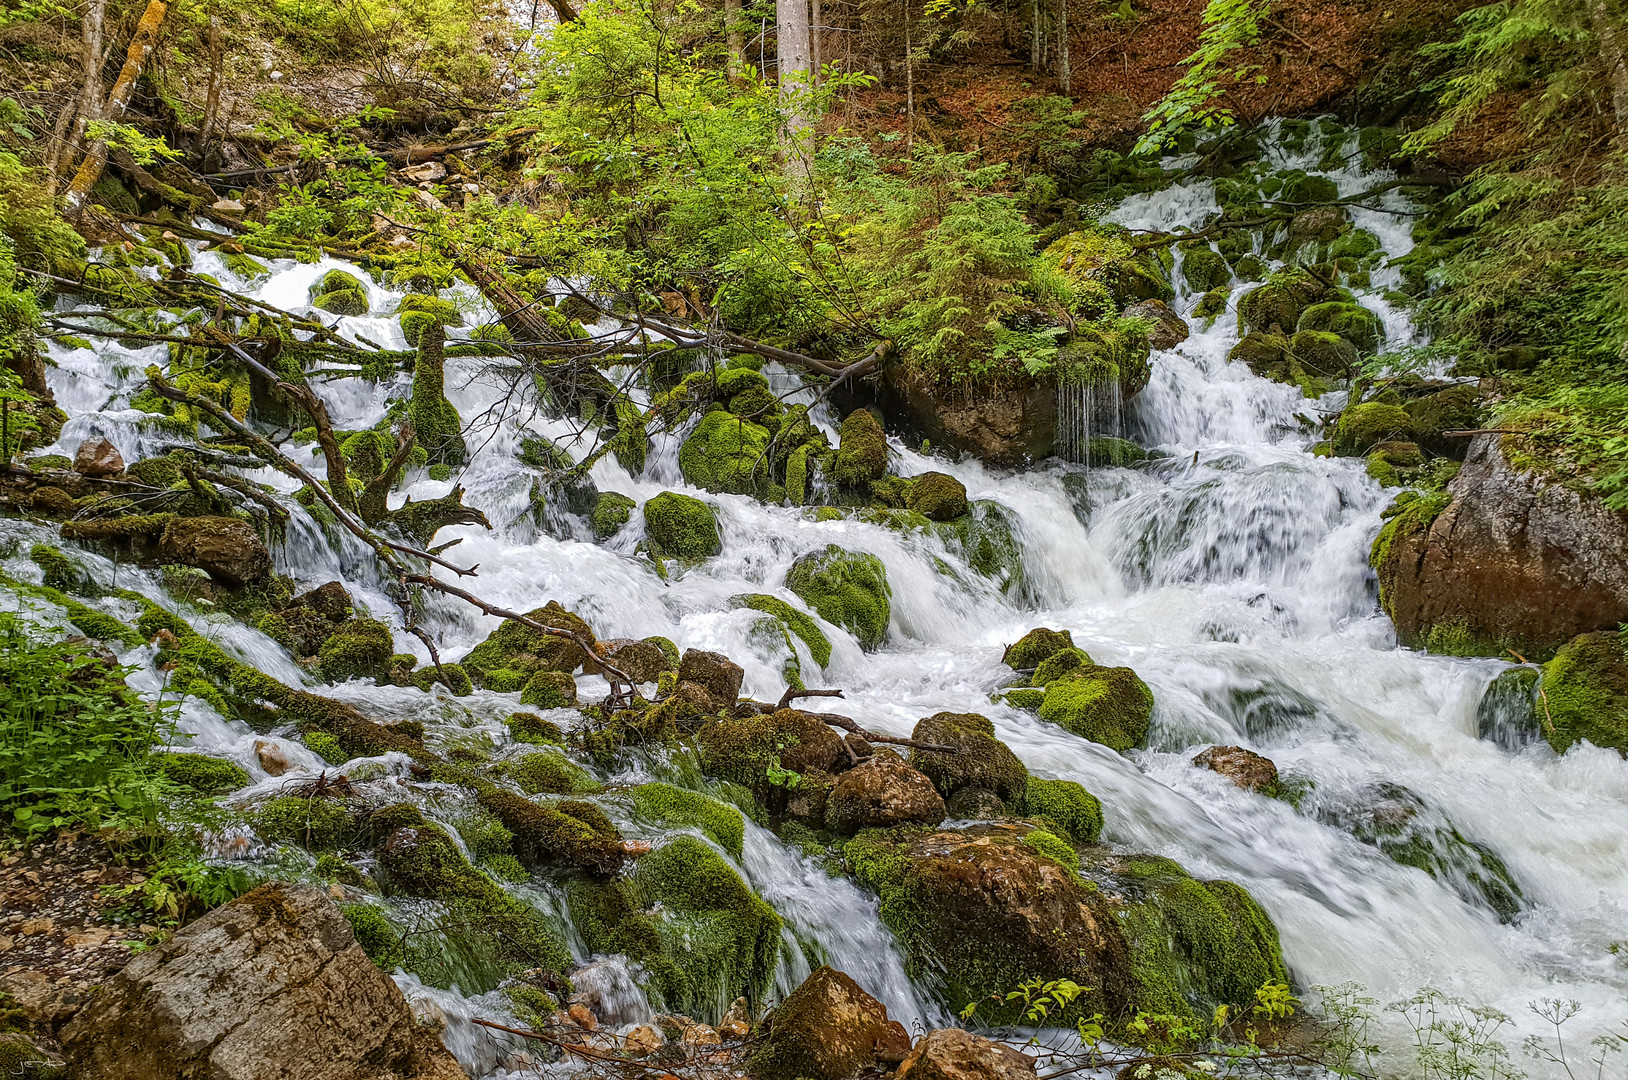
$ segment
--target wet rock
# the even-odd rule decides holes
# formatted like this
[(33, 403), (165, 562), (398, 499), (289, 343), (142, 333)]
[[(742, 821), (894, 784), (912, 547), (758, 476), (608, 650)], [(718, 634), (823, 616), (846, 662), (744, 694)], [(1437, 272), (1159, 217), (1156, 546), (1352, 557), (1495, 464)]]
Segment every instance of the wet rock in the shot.
[(768, 1035), (760, 1049), (748, 1060), (748, 1073), (757, 1080), (843, 1080), (878, 1064), (879, 1053), (909, 1048), (909, 1038), (900, 1024), (889, 1019), (886, 1008), (845, 974), (823, 965), (811, 974), (768, 1018)]
[(638, 639), (606, 639), (596, 642), (595, 653), (609, 663), (616, 666), (638, 683), (655, 682), (663, 673), (672, 669), (671, 660), (661, 648), (651, 641)]
[(166, 524), (159, 542), (160, 561), (197, 567), (227, 587), (240, 588), (262, 580), (271, 572), (271, 561), (269, 553), (252, 527), (240, 519), (219, 517), (178, 518)]
[(286, 753), (279, 743), (266, 739), (257, 739), (254, 744), (254, 752), (261, 767), (269, 776), (276, 777), (284, 775), (291, 766)]
[(124, 459), (112, 442), (102, 436), (93, 436), (82, 441), (76, 451), (73, 462), (73, 471), (88, 477), (106, 477), (125, 471)]
[(1008, 1046), (957, 1028), (948, 1028), (929, 1032), (900, 1064), (895, 1074), (896, 1080), (997, 1080), (1031, 1080), (1036, 1074), (1036, 1060)]
[(767, 494), (771, 483), (768, 449), (771, 434), (767, 428), (723, 411), (713, 411), (706, 414), (680, 447), (678, 458), (681, 471), (687, 481), (707, 491), (763, 496)]
[(699, 732), (703, 770), (711, 776), (743, 785), (763, 800), (773, 792), (783, 799), (786, 788), (768, 782), (770, 768), (801, 774), (828, 773), (844, 754), (843, 741), (817, 714), (786, 708), (772, 714), (724, 720), (704, 726)]
[(571, 1021), (585, 1030), (594, 1031), (598, 1029), (598, 1022), (592, 1011), (581, 1003), (569, 1005), (567, 1013)]
[(1493, 742), (1508, 751), (1517, 752), (1526, 746), (1545, 737), (1539, 717), (1540, 700), (1537, 691), (1541, 671), (1529, 665), (1507, 669), (1494, 678), (1485, 691), (1477, 709), (1478, 737)]
[(875, 649), (885, 642), (891, 617), (891, 591), (882, 561), (873, 554), (848, 551), (835, 545), (828, 545), (824, 550), (804, 555), (794, 562), (787, 575), (786, 586), (828, 622), (840, 626), (854, 634), (862, 648)]
[(680, 664), (678, 676), (681, 682), (691, 682), (699, 685), (714, 699), (730, 706), (737, 701), (745, 670), (721, 654), (689, 648), (684, 654)]
[(1194, 765), (1206, 768), (1229, 778), (1238, 786), (1245, 789), (1270, 795), (1276, 791), (1278, 784), (1278, 773), (1275, 764), (1267, 758), (1248, 750), (1234, 746), (1216, 746), (1203, 751), (1192, 759)]
[(1499, 655), (1509, 648), (1534, 661), (1550, 656), (1565, 642), (1590, 631), (1613, 630), (1628, 619), (1628, 515), (1607, 508), (1600, 499), (1537, 473), (1517, 471), (1506, 459), (1497, 436), (1477, 436), (1461, 472), (1449, 487), (1450, 498), (1418, 498), (1393, 517), (1374, 542), (1371, 559), (1378, 576), (1381, 603), (1405, 645), (1459, 655)]
[(1151, 691), (1131, 668), (1092, 666), (1072, 671), (1049, 683), (1039, 710), (1041, 719), (1058, 724), (1072, 733), (1122, 752), (1142, 744), (1146, 739), (1155, 702)]
[(720, 1045), (722, 1040), (717, 1030), (706, 1024), (696, 1023), (685, 1028), (682, 1037), (682, 1043), (687, 1046), (705, 1046)]
[(644, 1056), (660, 1048), (664, 1042), (659, 1032), (652, 1025), (640, 1025), (633, 1028), (623, 1039), (623, 1049), (632, 1056)]
[(905, 499), (906, 508), (920, 513), (931, 521), (946, 522), (956, 519), (967, 513), (969, 507), (966, 488), (962, 482), (944, 473), (928, 472), (912, 478)]
[(1544, 668), (1538, 686), (1541, 691), (1540, 704), (1548, 740), (1557, 751), (1563, 752), (1581, 738), (1628, 755), (1628, 654), (1619, 631), (1603, 631), (1581, 635), (1562, 647)]
[(62, 1033), (62, 1043), (74, 1073), (112, 1080), (143, 1080), (163, 1076), (207, 1076), (220, 1080), (268, 1080), (298, 1062), (300, 1076), (316, 1079), (462, 1080), (465, 1074), (433, 1033), (419, 1031), (399, 988), (362, 952), (346, 919), (321, 890), (277, 883), (263, 886), (178, 931), (172, 939), (139, 955), (103, 986)]
[(355, 614), (353, 600), (340, 581), (332, 581), (298, 596), (287, 604), (261, 617), (256, 626), (298, 657), (307, 658), (316, 656), (341, 625)]
[(1018, 466), (1053, 454), (1056, 432), (1056, 388), (1049, 383), (1021, 378), (987, 393), (968, 395), (956, 388), (941, 387), (910, 365), (894, 364), (884, 369), (883, 377), (888, 393), (883, 402), (891, 407), (895, 405), (936, 445), (952, 447), (995, 465)]
[(710, 507), (701, 500), (675, 492), (663, 492), (647, 501), (642, 510), (648, 537), (657, 554), (668, 557), (691, 560), (703, 559), (720, 553), (722, 546), (716, 515)]
[(1001, 661), (1016, 671), (1033, 671), (1042, 662), (1056, 653), (1073, 647), (1072, 635), (1068, 630), (1056, 631), (1044, 628), (1037, 628), (1027, 633), (1017, 642), (1006, 647)]
[(937, 789), (947, 797), (953, 797), (961, 788), (974, 787), (987, 790), (1008, 805), (1015, 805), (1025, 792), (1028, 770), (1012, 751), (995, 736), (992, 722), (979, 714), (955, 714), (945, 712), (920, 720), (912, 731), (912, 738), (919, 742), (955, 747), (956, 753), (951, 753), (913, 748), (910, 754), (910, 764), (931, 779)]
[(837, 483), (845, 487), (863, 489), (886, 474), (888, 463), (888, 448), (885, 434), (875, 415), (868, 410), (858, 409), (849, 414), (841, 426), (839, 446), (835, 460), (833, 474)]
[[(1123, 317), (1148, 319), (1154, 323), (1148, 340), (1152, 348), (1158, 350), (1169, 349), (1190, 337), (1190, 329), (1185, 320), (1160, 300), (1152, 299), (1133, 304), (1123, 312)], [(1216, 255), (1216, 260), (1224, 273), (1226, 263)]]
[(980, 787), (971, 786), (958, 789), (946, 801), (946, 815), (957, 820), (992, 820), (1007, 816), (1007, 807), (995, 793)]
[(553, 600), (546, 605), (526, 613), (529, 618), (546, 626), (571, 633), (571, 637), (545, 633), (512, 620), (507, 620), (459, 662), (477, 684), (499, 692), (520, 691), (538, 671), (554, 671), (570, 674), (592, 662), (592, 656), (588, 651), (595, 641), (592, 630), (586, 622)]
[(863, 828), (883, 828), (903, 824), (936, 825), (945, 818), (945, 803), (929, 778), (895, 758), (874, 756), (841, 774), (826, 802), (825, 821), (828, 827), (838, 833), (851, 834)]

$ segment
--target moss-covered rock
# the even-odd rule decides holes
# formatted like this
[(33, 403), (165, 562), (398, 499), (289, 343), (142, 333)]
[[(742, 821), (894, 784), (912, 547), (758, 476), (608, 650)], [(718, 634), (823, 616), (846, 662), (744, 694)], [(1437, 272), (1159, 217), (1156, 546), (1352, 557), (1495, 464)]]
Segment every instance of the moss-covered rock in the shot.
[(1295, 325), (1296, 331), (1313, 331), (1331, 333), (1347, 341), (1363, 356), (1375, 354), (1383, 338), (1383, 332), (1378, 317), (1372, 312), (1358, 304), (1339, 301), (1327, 301), (1306, 307)]
[(462, 435), (462, 419), (444, 394), (445, 338), (439, 323), (422, 329), (418, 340), (411, 399), (408, 408), (408, 415), (413, 425), (418, 446), (424, 450), (431, 464), (462, 465), (468, 453)]
[(734, 807), (703, 794), (662, 783), (647, 783), (635, 787), (631, 792), (635, 811), (639, 815), (668, 825), (696, 827), (737, 860), (741, 858), (744, 836), (744, 820), (740, 811)]
[(1232, 271), (1224, 256), (1209, 247), (1207, 243), (1194, 241), (1178, 245), (1182, 258), (1182, 275), (1190, 291), (1194, 293), (1204, 293), (1213, 289), (1227, 286), (1232, 281)]
[(708, 491), (761, 496), (767, 492), (771, 483), (770, 464), (767, 452), (770, 434), (767, 428), (721, 410), (707, 413), (681, 446), (678, 457), (682, 474), (688, 482)]
[(176, 752), (161, 755), (158, 760), (161, 771), (170, 780), (201, 795), (210, 796), (223, 794), (247, 786), (249, 782), (248, 772), (236, 763), (201, 754)]
[(1095, 663), (1089, 655), (1082, 650), (1071, 647), (1053, 653), (1040, 663), (1030, 681), (1032, 686), (1044, 689), (1064, 676), (1076, 673), (1082, 669), (1093, 667)]
[[(1303, 268), (1290, 267), (1273, 272), (1263, 284), (1243, 295), (1238, 303), (1238, 315), (1241, 328), (1247, 333), (1274, 331), (1285, 335), (1297, 328), (1303, 310), (1323, 300), (1329, 291), (1328, 286)], [(1307, 327), (1307, 329), (1321, 329), (1325, 327)]]
[(787, 575), (786, 586), (814, 609), (826, 621), (852, 632), (864, 649), (875, 649), (885, 641), (891, 616), (891, 592), (882, 561), (873, 554), (847, 551), (835, 545), (829, 545), (822, 551), (804, 555), (794, 562)]
[(564, 745), (565, 740), (563, 732), (557, 725), (533, 713), (517, 712), (510, 715), (506, 723), (511, 738), (517, 742), (538, 745)]
[(349, 810), (338, 800), (288, 795), (271, 799), (257, 808), (253, 815), (254, 829), (267, 843), (294, 843), (315, 852), (333, 851), (358, 839), (357, 825)]
[(1023, 803), (1023, 812), (1030, 817), (1042, 819), (1058, 834), (1079, 844), (1097, 843), (1103, 826), (1103, 814), (1099, 800), (1076, 781), (1047, 779), (1028, 776)]
[(889, 1021), (886, 1008), (845, 974), (824, 965), (813, 972), (768, 1018), (768, 1036), (750, 1058), (747, 1072), (756, 1080), (843, 1080), (875, 1068), (881, 1060), (891, 1061), (909, 1050), (910, 1038), (899, 1023)]
[(1140, 745), (1146, 738), (1154, 703), (1152, 692), (1130, 667), (1098, 667), (1081, 668), (1054, 681), (1048, 687), (1039, 711), (1041, 719), (1058, 724), (1072, 733), (1122, 752)]
[(637, 503), (628, 496), (615, 492), (605, 492), (597, 495), (589, 515), (590, 526), (596, 538), (601, 540), (608, 539), (622, 529), (628, 522)]
[(1545, 729), (1550, 744), (1561, 753), (1581, 739), (1628, 754), (1628, 653), (1620, 632), (1604, 631), (1581, 635), (1564, 645), (1544, 667), (1540, 683), (1547, 722)]
[(790, 788), (798, 783), (787, 776), (827, 772), (845, 754), (841, 738), (816, 714), (794, 709), (783, 709), (771, 714), (722, 720), (702, 727), (698, 734), (702, 767), (708, 776), (745, 787), (761, 802), (784, 807)]
[(540, 752), (526, 754), (500, 764), (495, 771), (512, 782), (528, 795), (551, 794), (563, 795), (596, 793), (604, 788), (590, 772), (572, 761), (560, 752)]
[(1403, 407), (1376, 401), (1370, 401), (1348, 406), (1341, 414), (1335, 432), (1333, 442), (1336, 452), (1345, 455), (1362, 455), (1378, 443), (1394, 440), (1398, 436), (1404, 436), (1410, 432), (1412, 419)]
[(1355, 345), (1337, 334), (1316, 330), (1299, 330), (1288, 340), (1287, 349), (1290, 356), (1304, 369), (1314, 375), (1335, 380), (1349, 378), (1360, 361), (1360, 355)]
[(1004, 505), (993, 500), (979, 499), (970, 502), (968, 512), (953, 521), (936, 525), (935, 529), (951, 550), (959, 553), (974, 572), (995, 582), (1006, 595), (1020, 598), (1026, 594), (1028, 582), (1016, 516)]
[(888, 451), (885, 433), (875, 415), (864, 409), (857, 409), (843, 421), (832, 476), (840, 486), (864, 490), (872, 481), (880, 479), (887, 473)]
[(1073, 647), (1071, 632), (1067, 630), (1057, 631), (1044, 628), (1037, 628), (1030, 631), (1015, 643), (1006, 647), (1002, 656), (1002, 662), (1017, 671), (1033, 671), (1040, 663), (1056, 653)]
[(932, 521), (947, 522), (967, 514), (969, 507), (965, 485), (955, 478), (943, 473), (931, 472), (913, 477), (905, 494), (905, 506)]
[(1411, 399), (1403, 406), (1411, 419), (1411, 432), (1415, 441), (1434, 454), (1446, 457), (1462, 458), (1470, 440), (1463, 438), (1448, 438), (1444, 433), (1448, 431), (1473, 429), (1479, 426), (1484, 394), (1477, 384), (1463, 383)]
[(1026, 790), (1028, 775), (1026, 767), (1008, 747), (996, 737), (992, 721), (978, 714), (958, 714), (943, 712), (923, 719), (915, 725), (911, 738), (919, 742), (954, 747), (955, 754), (912, 747), (909, 759), (910, 765), (927, 776), (948, 800), (963, 788), (978, 788), (992, 793), (1009, 807), (1019, 806)]
[(309, 287), (308, 298), (312, 306), (334, 314), (350, 316), (366, 315), (369, 309), (366, 286), (357, 277), (342, 270), (334, 269), (322, 275)]
[(698, 499), (669, 490), (646, 501), (643, 511), (648, 537), (660, 554), (680, 559), (703, 559), (717, 554), (723, 549), (716, 516), (712, 509)]
[(542, 709), (569, 708), (577, 703), (577, 688), (574, 678), (569, 674), (557, 671), (538, 671), (529, 678), (521, 690), (520, 703)]
[(594, 874), (607, 875), (618, 871), (626, 861), (627, 851), (620, 833), (604, 812), (590, 802), (570, 798), (541, 804), (488, 783), (475, 783), (478, 803), (513, 834), (513, 853), (524, 866), (535, 868), (555, 864), (574, 866)]
[(460, 661), (465, 670), (477, 684), (494, 689), (501, 686), (504, 692), (522, 689), (536, 673), (543, 671), (572, 673), (591, 660), (588, 649), (594, 643), (594, 635), (586, 622), (551, 600), (547, 605), (526, 613), (528, 618), (549, 627), (569, 632), (576, 637), (548, 634), (512, 620), (507, 620)]
[(382, 682), (388, 678), (390, 661), (394, 653), (394, 637), (388, 626), (372, 618), (354, 617), (345, 621), (322, 643), (317, 654), (321, 673), (327, 681), (338, 682), (353, 678), (371, 678)]
[(770, 615), (779, 621), (787, 633), (792, 634), (803, 641), (815, 662), (823, 668), (829, 664), (831, 653), (830, 641), (813, 618), (777, 597), (765, 594), (748, 594), (732, 598), (732, 603)]

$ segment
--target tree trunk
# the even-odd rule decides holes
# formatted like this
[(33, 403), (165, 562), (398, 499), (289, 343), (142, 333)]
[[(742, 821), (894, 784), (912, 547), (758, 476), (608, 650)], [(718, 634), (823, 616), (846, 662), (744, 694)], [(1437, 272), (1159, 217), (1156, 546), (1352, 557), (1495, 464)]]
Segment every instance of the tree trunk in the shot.
[(1615, 126), (1613, 143), (1618, 150), (1628, 150), (1628, 64), (1625, 60), (1621, 30), (1615, 13), (1610, 10), (1609, 0), (1595, 0), (1590, 9), (1591, 19), (1601, 61), (1611, 92)]
[(220, 26), (214, 3), (211, 1), (207, 37), (210, 52), (211, 68), (205, 107), (196, 150), (200, 164), (207, 154), (210, 140), (217, 121), (223, 78), (224, 53)]
[(812, 171), (813, 135), (810, 95), (812, 88), (810, 73), (810, 37), (808, 0), (777, 0), (777, 76), (781, 107), (784, 117), (783, 159), (793, 183), (806, 184)]
[(909, 0), (904, 0), (905, 53), (906, 94), (907, 118), (906, 147), (907, 155), (913, 148), (914, 124), (915, 117), (913, 71), (913, 50)]
[(1056, 21), (1058, 68), (1057, 76), (1060, 94), (1067, 96), (1071, 94), (1071, 76), (1070, 55), (1067, 18), (1067, 0), (1057, 0), (1056, 13)]
[(742, 13), (741, 0), (724, 0), (724, 16), (727, 47), (726, 71), (731, 80), (739, 77), (745, 65), (744, 48), (744, 40), (741, 23)]
[(1029, 67), (1036, 74), (1040, 73), (1042, 61), (1042, 13), (1041, 0), (1030, 0), (1030, 56)]
[[(157, 42), (167, 10), (164, 0), (151, 0), (140, 20), (128, 50), (125, 64), (105, 103), (92, 118), (106, 120), (116, 120), (122, 116), (134, 93), (136, 84)], [(80, 216), (92, 190), (105, 168), (108, 151), (107, 142), (99, 140), (88, 146), (84, 160), (65, 194), (63, 212), (69, 220), (75, 220)], [(93, 107), (94, 102), (87, 102), (87, 109)]]
[(822, 21), (821, 0), (811, 0), (810, 38), (811, 48), (811, 86), (818, 84), (822, 62), (821, 34), (822, 28)]

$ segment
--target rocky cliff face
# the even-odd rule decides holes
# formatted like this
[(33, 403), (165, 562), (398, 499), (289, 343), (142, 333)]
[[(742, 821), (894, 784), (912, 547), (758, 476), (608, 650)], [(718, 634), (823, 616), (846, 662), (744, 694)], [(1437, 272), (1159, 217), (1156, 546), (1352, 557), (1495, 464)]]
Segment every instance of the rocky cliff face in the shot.
[(1420, 499), (1392, 518), (1374, 544), (1373, 563), (1379, 578), (1381, 602), (1405, 644), (1460, 655), (1498, 655), (1511, 648), (1532, 658), (1544, 658), (1577, 634), (1614, 627), (1628, 619), (1628, 517), (1605, 507), (1599, 500), (1534, 473), (1520, 472), (1510, 465), (1496, 436), (1476, 438), (1461, 472), (1449, 487), (1450, 501)]

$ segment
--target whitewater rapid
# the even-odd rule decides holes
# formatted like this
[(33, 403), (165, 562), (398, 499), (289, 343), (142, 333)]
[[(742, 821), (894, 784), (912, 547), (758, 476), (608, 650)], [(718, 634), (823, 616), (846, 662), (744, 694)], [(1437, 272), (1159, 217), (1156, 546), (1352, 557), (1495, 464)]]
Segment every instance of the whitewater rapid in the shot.
[[(877, 731), (907, 736), (918, 719), (942, 710), (983, 713), (1035, 775), (1077, 780), (1103, 801), (1106, 842), (1173, 857), (1195, 875), (1238, 881), (1271, 913), (1298, 986), (1355, 982), (1384, 1002), (1430, 986), (1509, 1012), (1519, 1036), (1546, 1029), (1526, 1008), (1542, 998), (1577, 999), (1583, 1010), (1566, 1031), (1577, 1046), (1628, 1018), (1628, 966), (1610, 947), (1628, 934), (1628, 761), (1584, 744), (1559, 757), (1540, 741), (1513, 754), (1477, 737), (1476, 704), (1502, 662), (1435, 657), (1400, 649), (1377, 601), (1366, 557), (1389, 497), (1356, 460), (1313, 456), (1310, 419), (1339, 407), (1340, 395), (1316, 402), (1225, 359), (1238, 337), (1235, 284), (1226, 314), (1153, 360), (1153, 379), (1126, 414), (1132, 436), (1168, 455), (1139, 469), (1083, 468), (1052, 461), (1018, 472), (924, 456), (894, 441), (896, 472), (947, 471), (1016, 517), (1030, 600), (1007, 597), (935, 538), (692, 489), (676, 467), (677, 436), (658, 438), (643, 476), (632, 477), (608, 455), (592, 469), (596, 484), (641, 501), (670, 488), (702, 497), (718, 510), (723, 553), (664, 581), (635, 550), (643, 534), (640, 516), (603, 545), (552, 538), (530, 516), (532, 473), (515, 458), (525, 432), (543, 433), (579, 455), (589, 449), (568, 423), (526, 412), (472, 433), (473, 459), (452, 482), (416, 474), (404, 495), (435, 498), (457, 481), (496, 528), (445, 528), (436, 542), (461, 541), (447, 556), (481, 568), (469, 587), (506, 608), (526, 611), (553, 599), (586, 618), (601, 638), (667, 635), (681, 647), (722, 651), (746, 669), (743, 694), (772, 701), (782, 693), (785, 644), (753, 633), (756, 614), (729, 605), (738, 593), (771, 592), (801, 606), (782, 584), (796, 557), (831, 543), (881, 557), (894, 593), (889, 644), (872, 654), (831, 625), (832, 659), (823, 671), (801, 651), (805, 681), (846, 691), (834, 708)], [(1314, 784), (1315, 802), (1387, 782), (1411, 788), (1440, 819), (1501, 856), (1527, 900), (1513, 924), (1309, 813), (1242, 790), (1189, 760), (1211, 743), (1247, 746)], [(948, 1020), (909, 979), (872, 898), (751, 825), (740, 869), (809, 949), (787, 949), (776, 989), (787, 992), (819, 954), (849, 973), (909, 1026)], [(1119, 755), (991, 698), (1011, 672), (999, 663), (1002, 647), (1037, 625), (1069, 630), (1098, 663), (1135, 667), (1157, 698), (1147, 749)], [(93, 433), (110, 437), (129, 461), (158, 452), (166, 438), (127, 402), (164, 349), (131, 349), (106, 340), (87, 350), (52, 346), (51, 386), (71, 418), (54, 452), (68, 453)], [(297, 508), (276, 567), (307, 588), (338, 578), (377, 618), (395, 614), (366, 549), (319, 526)], [(386, 713), (495, 734), (517, 697), (478, 691), (465, 699), (352, 683), (330, 691)], [(1192, 227), (1217, 210), (1209, 182), (1192, 181), (1125, 201), (1113, 219), (1134, 228)], [(269, 281), (245, 282), (205, 252), (195, 267), (270, 304), (302, 309), (312, 280), (346, 262), (276, 263)], [(339, 428), (371, 427), (411, 376), (376, 385), (346, 378), (318, 386)], [(231, 757), (263, 781), (249, 730), (188, 699), (183, 726), (195, 747)], [(454, 660), (498, 625), (446, 598), (430, 598), (422, 622)], [(298, 683), (300, 670), (274, 642), (240, 624), (212, 621), (214, 639), (279, 678)], [(447, 394), (466, 420), (486, 414), (503, 392), (476, 360), (448, 361)], [(401, 294), (368, 281), (370, 315), (338, 320), (344, 333), (404, 348), (392, 311)], [(1418, 340), (1406, 313), (1383, 298), (1396, 272), (1380, 269), (1360, 298), (1381, 316), (1391, 345)], [(1354, 210), (1393, 258), (1410, 247), (1407, 216)], [(26, 547), (46, 530), (5, 523), (6, 571), (29, 577)], [(493, 1049), (454, 1022), (447, 1042), (482, 1073), (498, 1067)], [(449, 1014), (503, 1011), (496, 994), (469, 1001), (401, 981)], [(1386, 177), (1350, 166), (1330, 174), (1348, 196)], [(472, 325), (495, 317), (467, 288), (458, 294)], [(1282, 166), (1316, 170), (1316, 146), (1296, 155), (1276, 148)], [(1391, 1049), (1407, 1041), (1395, 1018), (1383, 1018), (1378, 1037)], [(298, 767), (323, 767), (291, 738), (284, 747)], [(420, 641), (398, 632), (396, 650), (428, 658)], [(263, 469), (249, 475), (291, 494), (288, 479)], [(156, 594), (156, 577), (126, 568), (122, 572)], [(1177, 278), (1179, 312), (1197, 303)], [(584, 698), (602, 693), (602, 682), (584, 677)], [(1390, 191), (1379, 205), (1402, 211), (1404, 199)], [(147, 664), (145, 647), (124, 659)]]

